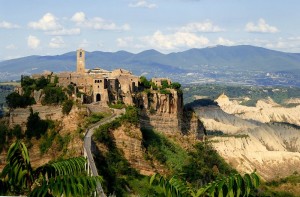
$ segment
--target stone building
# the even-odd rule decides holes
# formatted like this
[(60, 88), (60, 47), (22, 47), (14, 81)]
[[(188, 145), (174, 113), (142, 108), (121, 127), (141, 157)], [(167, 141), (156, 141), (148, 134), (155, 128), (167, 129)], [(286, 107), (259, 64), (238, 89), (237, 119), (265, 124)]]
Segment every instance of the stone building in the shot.
[[(85, 51), (81, 49), (77, 50), (77, 55), (76, 72), (66, 72), (56, 73), (52, 74), (52, 81), (56, 76), (58, 80), (58, 85), (62, 87), (66, 87), (71, 84), (77, 88), (80, 92), (84, 93), (86, 97), (89, 97), (91, 102), (97, 102), (103, 104), (113, 103), (119, 100), (124, 102), (125, 104), (132, 105), (134, 104), (132, 95), (138, 91), (139, 83), (139, 77), (134, 75), (130, 72), (126, 70), (122, 69), (117, 69), (112, 71), (108, 71), (100, 68), (88, 69), (85, 68)], [(44, 74), (37, 74), (32, 76), (33, 78), (37, 78), (43, 75), (48, 76)]]

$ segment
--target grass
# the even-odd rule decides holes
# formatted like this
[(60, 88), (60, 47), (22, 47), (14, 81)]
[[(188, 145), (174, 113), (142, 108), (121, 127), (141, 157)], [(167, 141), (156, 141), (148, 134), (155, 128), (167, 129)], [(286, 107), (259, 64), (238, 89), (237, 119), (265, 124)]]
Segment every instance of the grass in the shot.
[(143, 145), (146, 149), (146, 158), (150, 160), (156, 160), (165, 165), (170, 171), (177, 172), (181, 171), (182, 168), (188, 158), (188, 156), (187, 152), (177, 145), (167, 139), (164, 135), (149, 129), (141, 129), (143, 138)]

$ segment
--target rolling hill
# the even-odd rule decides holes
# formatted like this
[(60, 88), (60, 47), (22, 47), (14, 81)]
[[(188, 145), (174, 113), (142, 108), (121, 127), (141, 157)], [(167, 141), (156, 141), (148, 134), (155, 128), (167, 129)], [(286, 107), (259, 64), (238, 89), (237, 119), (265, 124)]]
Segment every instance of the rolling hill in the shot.
[[(86, 67), (89, 68), (99, 67), (110, 70), (120, 67), (132, 71), (135, 75), (140, 75), (147, 72), (150, 76), (156, 76), (160, 73), (175, 74), (203, 72), (203, 68), (206, 72), (221, 71), (242, 72), (246, 71), (275, 72), (300, 73), (300, 54), (296, 53), (288, 53), (266, 49), (264, 48), (246, 45), (238, 46), (218, 46), (199, 49), (191, 49), (186, 51), (167, 54), (161, 53), (155, 50), (147, 50), (136, 54), (124, 51), (112, 52), (103, 52), (99, 51), (91, 52), (86, 52)], [(70, 52), (61, 55), (51, 56), (29, 56), (0, 62), (0, 81), (14, 79), (18, 79), (21, 74), (29, 74), (42, 72), (48, 70), (56, 72), (67, 71), (71, 71), (75, 70), (76, 60), (76, 52)]]

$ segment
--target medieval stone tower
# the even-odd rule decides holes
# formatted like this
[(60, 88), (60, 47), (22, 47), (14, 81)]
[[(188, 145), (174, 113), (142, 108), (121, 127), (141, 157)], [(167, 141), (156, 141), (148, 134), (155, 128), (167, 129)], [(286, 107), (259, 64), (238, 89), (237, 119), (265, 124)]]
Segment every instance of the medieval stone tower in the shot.
[(78, 49), (77, 52), (77, 73), (79, 73), (84, 74), (85, 72), (85, 51), (82, 49)]

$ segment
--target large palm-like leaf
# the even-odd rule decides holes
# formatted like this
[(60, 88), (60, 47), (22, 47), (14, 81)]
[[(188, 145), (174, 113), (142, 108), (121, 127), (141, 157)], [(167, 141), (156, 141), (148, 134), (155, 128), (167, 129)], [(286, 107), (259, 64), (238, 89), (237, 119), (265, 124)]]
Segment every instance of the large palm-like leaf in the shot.
[(150, 179), (150, 184), (154, 183), (160, 186), (163, 190), (165, 196), (189, 196), (193, 197), (208, 196), (216, 196), (221, 197), (226, 196), (230, 197), (249, 196), (251, 191), (259, 186), (260, 182), (258, 175), (254, 172), (250, 174), (246, 174), (242, 177), (240, 174), (233, 175), (226, 177), (224, 177), (212, 182), (205, 186), (197, 190), (193, 189), (193, 188), (185, 184), (180, 180), (175, 177), (173, 177), (169, 180), (165, 178), (158, 174), (154, 174)]
[(8, 152), (7, 159), (7, 163), (0, 176), (0, 194), (12, 193), (13, 194), (26, 194), (30, 196), (87, 196), (93, 193), (96, 189), (97, 184), (102, 181), (102, 177), (87, 177), (85, 171), (85, 167), (86, 159), (82, 157), (73, 158), (56, 162), (46, 164), (34, 170), (31, 166), (28, 151), (24, 143), (17, 141), (16, 143), (12, 144)]

